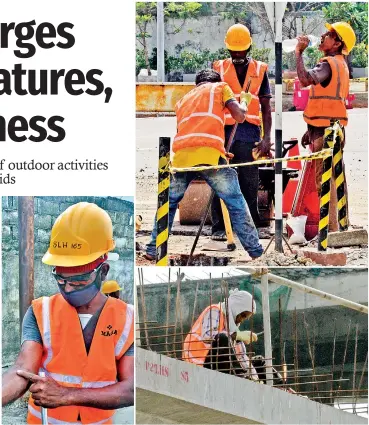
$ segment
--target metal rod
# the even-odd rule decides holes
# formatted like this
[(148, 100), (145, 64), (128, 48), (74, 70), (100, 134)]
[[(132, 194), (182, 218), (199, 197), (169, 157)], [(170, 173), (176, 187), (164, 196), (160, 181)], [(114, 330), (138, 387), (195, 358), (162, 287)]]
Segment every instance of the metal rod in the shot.
[[(341, 371), (340, 378), (342, 378), (344, 371), (344, 367), (346, 359), (348, 344), (349, 340), (349, 336), (351, 328), (351, 320), (350, 318), (348, 329), (346, 340), (344, 355), (343, 360), (342, 367)], [(340, 390), (340, 386), (339, 384), (339, 388)]]
[(272, 362), (272, 352), (271, 333), (270, 314), (269, 301), (268, 276), (267, 269), (262, 269), (261, 272), (263, 273), (261, 277), (262, 296), (263, 316), (264, 340), (265, 355), (268, 359), (265, 366), (267, 380), (266, 381), (268, 385), (272, 384), (269, 378), (273, 377)]
[(20, 328), (20, 335), (22, 332), (22, 324), (25, 313), (31, 304), (34, 297), (34, 197), (30, 196), (18, 196), (18, 208), (19, 250), (19, 306)]
[[(311, 391), (301, 391), (303, 392), (299, 392), (299, 394), (310, 394), (313, 392)], [(319, 393), (331, 393), (331, 390), (320, 390)], [(367, 388), (362, 390), (355, 390), (355, 392), (368, 392)], [(347, 390), (341, 389), (340, 392), (352, 392), (352, 390), (350, 389)]]
[(174, 325), (163, 326), (165, 325), (161, 326), (150, 327), (140, 328), (139, 331), (149, 330), (158, 329), (174, 328), (176, 326)]
[[(140, 269), (138, 269), (139, 278), (139, 282), (141, 298), (141, 304), (144, 321), (146, 322), (147, 318), (147, 315), (145, 303), (144, 287), (143, 282), (143, 272), (142, 268)], [(149, 345), (149, 339), (148, 332), (149, 331), (145, 330), (145, 336), (147, 347), (150, 348)]]
[[(337, 331), (336, 326), (336, 318), (335, 316), (334, 323), (334, 334), (333, 341), (332, 358), (332, 375), (334, 374), (335, 358), (335, 354), (336, 336)], [(333, 395), (333, 383), (331, 383), (331, 391)]]
[[(282, 384), (277, 386), (293, 386), (298, 385), (315, 384), (319, 384), (323, 383), (332, 382), (332, 380), (326, 380), (322, 381), (317, 381), (305, 382), (301, 382), (297, 384), (298, 383)], [(349, 379), (336, 379), (338, 380), (333, 380), (333, 382), (344, 381), (349, 381)]]
[[(356, 324), (355, 341), (354, 362), (353, 379), (353, 394), (354, 396), (356, 378), (356, 374), (357, 358), (358, 339), (358, 323)], [(356, 402), (353, 403), (354, 409), (353, 407), (353, 412), (356, 413)]]
[[(339, 305), (367, 314), (368, 314), (368, 307), (345, 299), (323, 291), (313, 288), (309, 286), (298, 283), (280, 276), (275, 275), (271, 273), (268, 273), (268, 279), (272, 281), (281, 285), (287, 286), (304, 292), (310, 294), (315, 295)], [(251, 274), (255, 274), (258, 269), (250, 268), (252, 270)]]
[(168, 327), (169, 323), (170, 309), (171, 288), (171, 283), (170, 278), (171, 268), (169, 268), (168, 273), (168, 285), (167, 296), (166, 315), (166, 327), (167, 325), (166, 332), (166, 339), (165, 337), (166, 344), (166, 348), (168, 348), (168, 342), (169, 344), (168, 337), (169, 336), (168, 333), (169, 329)]
[[(360, 390), (362, 384), (363, 378), (365, 372), (368, 359), (368, 351), (366, 357), (364, 364), (364, 365), (360, 379), (357, 391), (361, 391)], [(355, 402), (355, 404), (357, 400), (357, 396)]]
[(294, 334), (294, 340), (295, 338), (294, 345), (294, 374), (295, 382), (299, 383), (298, 382), (297, 376), (296, 372), (298, 368), (297, 346), (297, 311), (295, 306), (293, 318)]

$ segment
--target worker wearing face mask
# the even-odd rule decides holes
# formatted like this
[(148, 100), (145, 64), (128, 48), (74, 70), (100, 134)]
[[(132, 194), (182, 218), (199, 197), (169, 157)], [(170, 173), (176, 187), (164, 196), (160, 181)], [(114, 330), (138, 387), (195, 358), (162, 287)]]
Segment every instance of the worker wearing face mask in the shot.
[[(52, 273), (60, 293), (56, 295), (35, 299), (24, 317), (21, 348), (15, 364), (3, 375), (2, 388), (2, 398), (3, 406), (21, 397), (29, 388), (30, 394), (27, 423), (42, 424), (41, 408), (49, 408), (48, 419), (50, 423), (112, 424), (115, 409), (134, 404), (134, 362), (133, 351), (134, 333), (133, 306), (112, 297), (107, 297), (99, 290), (109, 271), (108, 252), (115, 248), (111, 219), (106, 212), (94, 204), (83, 202), (71, 206), (58, 217), (52, 229), (49, 248), (42, 260), (45, 264), (53, 266)], [(38, 376), (43, 371), (44, 377)]]
[[(244, 122), (238, 124), (231, 152), (234, 156), (231, 163), (251, 162), (260, 157), (270, 156), (272, 118), (270, 101), (272, 96), (267, 74), (268, 64), (253, 59), (251, 55), (252, 39), (248, 28), (241, 24), (234, 24), (228, 30), (225, 37), (225, 44), (230, 54), (230, 58), (213, 62), (213, 69), (220, 73), (222, 81), (226, 82), (231, 88), (237, 100), (239, 100), (241, 92), (246, 90), (250, 81), (249, 91), (252, 96)], [(258, 209), (258, 200), (259, 174), (258, 165), (238, 168), (238, 178), (241, 190), (247, 204), (256, 227), (264, 226), (260, 219)], [(219, 198), (215, 197), (212, 206), (212, 240), (226, 240), (224, 223), (220, 206)], [(225, 131), (225, 140), (228, 140), (235, 122), (230, 114), (226, 114)], [(263, 129), (263, 137), (261, 130), (261, 124)]]

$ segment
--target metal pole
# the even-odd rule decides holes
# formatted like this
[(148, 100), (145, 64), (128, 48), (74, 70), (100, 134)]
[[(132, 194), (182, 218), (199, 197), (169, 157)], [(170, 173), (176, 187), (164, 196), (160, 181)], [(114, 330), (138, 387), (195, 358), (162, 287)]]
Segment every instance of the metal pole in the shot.
[[(293, 281), (273, 274), (268, 272), (268, 278), (272, 281), (281, 285), (287, 286), (301, 291), (307, 293), (320, 297), (339, 305), (358, 311), (362, 313), (368, 314), (368, 307), (355, 302), (351, 301), (345, 299), (323, 291)], [(255, 269), (247, 269), (251, 274), (255, 274), (258, 271)]]
[(264, 337), (264, 345), (265, 353), (266, 361), (265, 359), (266, 380), (267, 384), (273, 386), (272, 356), (271, 332), (270, 317), (269, 301), (268, 280), (268, 274), (266, 273), (261, 276), (262, 301), (263, 315)]
[[(282, 22), (283, 12), (279, 13), (278, 7), (277, 3), (274, 3), (274, 17), (275, 39), (275, 120), (275, 158), (282, 158)], [(283, 193), (282, 170), (282, 162), (275, 164), (275, 236), (275, 251), (279, 252), (283, 252), (283, 228), (282, 197)]]
[(162, 83), (160, 82), (165, 82), (165, 70), (164, 47), (164, 2), (157, 2), (157, 82)]
[(20, 196), (18, 199), (18, 216), (19, 238), (19, 303), (20, 329), (22, 329), (22, 323), (24, 316), (34, 297), (34, 197), (30, 196)]

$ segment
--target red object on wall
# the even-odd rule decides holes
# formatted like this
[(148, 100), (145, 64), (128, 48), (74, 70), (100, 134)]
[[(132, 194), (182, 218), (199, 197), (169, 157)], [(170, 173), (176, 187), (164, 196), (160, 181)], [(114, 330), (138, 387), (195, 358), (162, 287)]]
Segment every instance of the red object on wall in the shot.
[[(307, 216), (305, 231), (305, 236), (307, 240), (313, 239), (318, 233), (318, 229), (320, 214), (319, 197), (316, 189), (315, 178), (315, 172), (314, 161), (306, 161), (304, 165), (297, 189), (291, 212), (291, 216), (295, 217), (303, 215)], [(293, 233), (288, 226), (288, 234), (289, 236)]]
[(304, 111), (306, 107), (308, 101), (309, 95), (309, 88), (303, 89), (300, 88), (300, 83), (298, 79), (296, 78), (294, 82), (294, 86), (293, 103), (296, 108), (296, 110), (300, 111)]

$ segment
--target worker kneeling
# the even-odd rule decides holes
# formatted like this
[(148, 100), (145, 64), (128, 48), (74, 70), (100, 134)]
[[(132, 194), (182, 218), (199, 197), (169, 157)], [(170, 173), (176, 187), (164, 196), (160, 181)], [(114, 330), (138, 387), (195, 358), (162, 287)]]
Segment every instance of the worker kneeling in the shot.
[(3, 406), (19, 398), (29, 389), (31, 396), (29, 400), (27, 423), (32, 424), (46, 423), (42, 418), (42, 408), (48, 408), (48, 423), (57, 424), (113, 424), (114, 409), (134, 404), (134, 366), (133, 347), (134, 337), (133, 306), (112, 297), (107, 297), (99, 291), (108, 273), (107, 253), (115, 248), (111, 220), (108, 214), (96, 205), (83, 202), (71, 206), (58, 217), (52, 229), (49, 249), (42, 259), (43, 263), (55, 266), (52, 272), (60, 292), (50, 297), (44, 296), (33, 301), (26, 314), (23, 321), (21, 350), (15, 363), (3, 376), (2, 393)]
[(257, 372), (251, 363), (246, 353), (246, 349), (245, 344), (249, 344), (257, 341), (257, 335), (249, 331), (239, 331), (240, 324), (251, 317), (256, 311), (256, 305), (250, 294), (245, 291), (236, 290), (230, 292), (227, 302), (217, 304), (208, 306), (201, 314), (186, 337), (184, 344), (183, 360), (206, 368), (234, 374), (254, 380), (259, 380)]
[[(191, 167), (202, 165), (227, 164), (224, 135), (225, 114), (228, 110), (237, 122), (244, 122), (247, 109), (247, 105), (250, 101), (250, 95), (242, 91), (239, 104), (227, 83), (221, 81), (220, 73), (212, 70), (202, 70), (196, 76), (196, 87), (184, 96), (176, 105), (177, 131), (172, 148), (174, 153), (173, 166), (177, 168)], [(177, 208), (192, 180), (197, 179), (204, 179), (215, 192), (224, 202), (229, 212), (233, 227), (242, 245), (252, 258), (260, 257), (263, 252), (254, 223), (251, 217), (249, 209), (240, 189), (236, 171), (232, 167), (215, 170), (207, 170), (196, 172), (179, 172), (172, 176), (170, 182), (169, 205), (169, 232), (172, 226)], [(156, 243), (157, 231), (155, 222), (150, 241), (146, 248), (147, 258), (154, 259), (156, 255)]]

